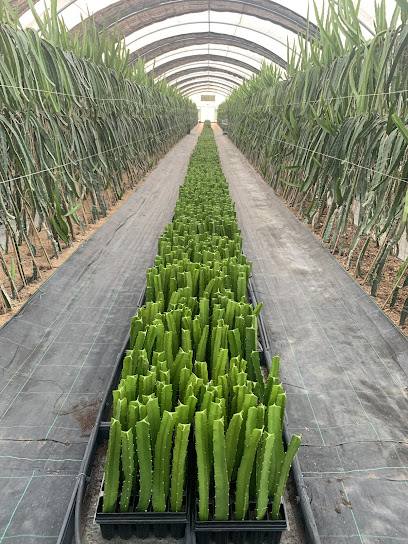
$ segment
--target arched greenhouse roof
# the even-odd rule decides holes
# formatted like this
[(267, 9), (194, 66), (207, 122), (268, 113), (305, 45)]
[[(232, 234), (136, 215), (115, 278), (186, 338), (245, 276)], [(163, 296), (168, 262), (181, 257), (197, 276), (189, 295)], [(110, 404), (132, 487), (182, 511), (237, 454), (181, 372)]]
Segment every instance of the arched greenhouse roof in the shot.
[[(134, 64), (140, 57), (145, 60), (147, 72), (153, 72), (156, 78), (166, 77), (169, 83), (177, 87), (185, 94), (202, 88), (203, 83), (212, 84), (214, 92), (223, 96), (260, 71), (262, 64), (273, 64), (285, 71), (288, 45), (297, 53), (297, 33), (305, 35), (309, 16), (308, 34), (312, 39), (317, 31), (317, 20), (312, 1), (306, 0), (289, 0), (283, 1), (253, 0), (59, 0), (58, 13), (72, 32), (82, 32), (82, 20), (92, 16), (99, 29), (115, 27), (129, 50), (129, 62)], [(362, 0), (360, 4), (359, 19), (366, 38), (374, 34), (375, 0)], [(10, 0), (11, 7), (17, 10), (22, 24), (27, 27), (36, 27), (35, 18), (29, 9), (27, 0)], [(40, 16), (49, 8), (50, 0), (41, 0), (35, 3), (35, 9)], [(387, 15), (391, 16), (396, 0), (387, 0)], [(316, 0), (318, 14), (324, 9), (324, 0)]]

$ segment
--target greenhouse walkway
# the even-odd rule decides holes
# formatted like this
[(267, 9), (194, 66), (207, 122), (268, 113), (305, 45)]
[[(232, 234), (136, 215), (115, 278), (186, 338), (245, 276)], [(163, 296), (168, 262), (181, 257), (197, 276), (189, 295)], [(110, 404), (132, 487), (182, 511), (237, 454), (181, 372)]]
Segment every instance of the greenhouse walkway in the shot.
[(152, 265), (157, 251), (157, 239), (167, 223), (171, 221), (180, 185), (184, 180), (190, 155), (197, 141), (199, 130), (198, 126), (176, 146), (108, 221), (83, 244), (41, 287), (24, 308), (0, 330), (0, 367), (2, 375), (0, 392), (0, 543), (31, 544), (56, 542), (82, 460), (86, 444), (117, 356), (128, 335), (130, 323), (145, 282), (146, 269)]
[(290, 433), (303, 434), (299, 458), (322, 544), (389, 544), (393, 542), (408, 542), (408, 340), (334, 258), (296, 218), (255, 171), (244, 157), (218, 127), (213, 125), (224, 171), (230, 186), (244, 240), (244, 252), (254, 263), (253, 270), (257, 299), (264, 302), (263, 313), (272, 353), (281, 355), (281, 375), (287, 395), (287, 409)]

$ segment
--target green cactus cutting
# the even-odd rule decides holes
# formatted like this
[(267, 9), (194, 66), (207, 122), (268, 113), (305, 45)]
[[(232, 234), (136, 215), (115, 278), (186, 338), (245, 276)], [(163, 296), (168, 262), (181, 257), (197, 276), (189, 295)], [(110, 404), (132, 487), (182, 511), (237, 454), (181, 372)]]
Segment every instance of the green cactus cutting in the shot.
[(170, 504), (170, 508), (172, 512), (177, 512), (181, 511), (185, 481), (186, 463), (188, 445), (191, 425), (187, 424), (178, 423), (176, 429), (174, 444), (171, 477)]
[(209, 512), (209, 496), (210, 474), (210, 461), (208, 451), (208, 432), (207, 415), (206, 411), (198, 411), (195, 416), (195, 441), (197, 460), (199, 495), (199, 517), (200, 521), (204, 521), (208, 520)]
[(248, 509), (249, 499), (249, 490), (250, 480), (253, 468), (257, 448), (263, 432), (262, 429), (254, 428), (247, 444), (238, 470), (236, 491), (235, 512), (235, 519), (240, 521), (244, 519)]
[(157, 437), (161, 423), (160, 410), (158, 398), (154, 396), (146, 403), (147, 415), (150, 426), (150, 432), (153, 452), (156, 444)]
[(215, 497), (215, 520), (219, 521), (228, 520), (229, 502), (229, 482), (227, 466), (226, 451), (226, 445), (224, 431), (224, 423), (223, 419), (218, 419), (213, 421), (213, 451), (214, 473)]
[(204, 326), (197, 349), (196, 354), (196, 360), (199, 361), (205, 361), (206, 357), (207, 346), (209, 333), (209, 326), (208, 324)]
[(161, 422), (154, 451), (154, 465), (152, 491), (152, 501), (153, 507), (156, 512), (164, 512), (166, 508), (166, 499), (168, 492), (168, 484), (166, 487), (166, 468), (170, 466), (170, 457), (171, 453), (169, 443), (169, 437), (172, 438), (175, 421), (174, 414), (165, 411)]
[(270, 405), (268, 409), (268, 432), (275, 435), (275, 437), (272, 464), (271, 463), (269, 482), (269, 494), (271, 497), (275, 495), (278, 483), (284, 456), (284, 449), (282, 439), (281, 414), (281, 407), (274, 405)]
[(228, 362), (228, 350), (226, 349), (220, 349), (218, 353), (218, 356), (216, 360), (215, 366), (215, 370), (213, 375), (213, 379), (214, 383), (218, 383), (218, 377), (224, 375)]
[(297, 435), (293, 435), (291, 439), (290, 443), (284, 457), (280, 473), (276, 490), (274, 495), (271, 515), (273, 520), (279, 519), (279, 512), (281, 500), (292, 463), (295, 455), (299, 449), (301, 441), (301, 437)]
[(240, 433), (241, 426), (243, 422), (242, 412), (233, 414), (226, 433), (226, 458), (227, 466), (228, 480), (231, 481), (232, 473), (234, 467)]
[(120, 501), (120, 512), (127, 512), (129, 507), (130, 498), (134, 479), (134, 439), (132, 429), (127, 431), (121, 431), (122, 455), (121, 454), (122, 462), (122, 469), (124, 476)]
[(103, 501), (103, 513), (109, 513), (114, 512), (118, 496), (119, 480), (120, 475), (119, 472), (121, 448), (121, 425), (119, 421), (113, 418), (112, 417), (111, 422), (108, 446), (107, 457), (105, 467), (105, 479)]
[(262, 436), (261, 448), (259, 452), (259, 460), (257, 468), (256, 481), (256, 519), (260, 520), (264, 519), (268, 505), (269, 493), (269, 475), (273, 452), (273, 448), (275, 436), (265, 431)]
[(138, 511), (146, 511), (149, 505), (152, 491), (152, 475), (153, 471), (152, 462), (150, 431), (150, 426), (147, 417), (136, 423), (136, 437), (137, 451), (139, 463), (139, 478), (140, 482), (139, 499), (137, 507)]

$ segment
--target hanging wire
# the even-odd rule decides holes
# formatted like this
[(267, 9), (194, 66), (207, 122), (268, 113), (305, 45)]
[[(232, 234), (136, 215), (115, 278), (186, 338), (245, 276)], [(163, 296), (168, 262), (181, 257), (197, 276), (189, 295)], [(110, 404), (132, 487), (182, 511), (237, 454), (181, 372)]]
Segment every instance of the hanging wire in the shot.
[(66, 166), (73, 165), (77, 165), (78, 163), (91, 158), (97, 157), (116, 150), (121, 149), (148, 139), (167, 132), (172, 131), (174, 132), (175, 128), (185, 127), (185, 123), (179, 123), (181, 124), (174, 125), (162, 131), (157, 132), (153, 135), (148, 136), (128, 142), (126, 144), (118, 146), (84, 157), (79, 158), (75, 161), (69, 161), (65, 163), (58, 165), (53, 166), (53, 167), (34, 172), (32, 172), (4, 180), (0, 180), (0, 184), (4, 184), (26, 178), (43, 173), (52, 171), (54, 169), (60, 169)]
[[(267, 104), (263, 106), (259, 106), (251, 109), (269, 109), (284, 106), (293, 106), (315, 104), (321, 101), (325, 103), (345, 99), (353, 99), (369, 97), (395, 95), (404, 93), (408, 93), (408, 89), (401, 89), (399, 90), (392, 90), (375, 93), (361, 93), (349, 95), (343, 95), (335, 97), (322, 97), (315, 100), (295, 102), (291, 102), (279, 104)], [(99, 98), (83, 95), (74, 94), (51, 90), (47, 90), (13, 85), (0, 84), (0, 88), (10, 89), (35, 92), (60, 96), (65, 96), (75, 98), (83, 98), (91, 101), (102, 102), (127, 102), (132, 104), (136, 103), (133, 100), (124, 98)], [(164, 105), (153, 105), (147, 104), (146, 106), (150, 108), (163, 109), (167, 111), (178, 111), (184, 108), (169, 108)]]
[[(268, 136), (266, 133), (259, 130), (248, 130), (246, 134), (253, 135), (257, 135), (262, 133), (264, 137), (269, 139), (269, 141), (273, 141), (282, 143), (307, 152), (321, 156), (327, 158), (339, 161), (343, 164), (347, 164), (354, 167), (372, 172), (399, 182), (402, 182), (408, 184), (408, 180), (405, 180), (389, 174), (386, 174), (378, 170), (364, 166), (360, 164), (349, 161), (346, 159), (341, 159), (341, 158), (317, 151), (301, 146), (295, 144), (286, 140), (281, 139)], [(248, 118), (248, 114), (243, 114), (238, 123), (239, 125), (243, 119)]]
[[(0, 88), (11, 89), (23, 91), (28, 91), (54, 95), (59, 96), (65, 96), (73, 98), (81, 98), (86, 99), (90, 101), (103, 102), (127, 102), (134, 105), (136, 103), (133, 100), (124, 98), (96, 98), (91, 96), (74, 94), (51, 90), (40, 89), (21, 86), (8, 85), (4, 84), (0, 84)], [(160, 109), (164, 109), (167, 111), (177, 111), (185, 109), (181, 107), (177, 108), (169, 108), (165, 105), (153, 105), (147, 103), (140, 106), (144, 108)]]

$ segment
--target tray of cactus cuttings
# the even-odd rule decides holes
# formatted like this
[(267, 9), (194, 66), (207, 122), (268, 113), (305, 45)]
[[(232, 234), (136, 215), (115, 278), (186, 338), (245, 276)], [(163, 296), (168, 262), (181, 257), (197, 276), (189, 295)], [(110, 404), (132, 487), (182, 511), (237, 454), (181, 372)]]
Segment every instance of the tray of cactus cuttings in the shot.
[[(95, 516), (95, 521), (100, 525), (102, 536), (107, 539), (112, 539), (117, 535), (124, 539), (149, 537), (182, 539), (185, 535), (188, 523), (190, 502), (187, 498), (186, 481), (190, 424), (177, 423), (176, 412), (172, 413), (165, 411), (161, 417), (160, 411), (156, 413), (156, 433), (147, 422), (146, 415), (138, 420), (129, 430), (123, 430), (119, 419), (112, 419), (110, 430), (107, 459)], [(159, 405), (152, 399), (153, 406), (148, 407), (150, 413)], [(133, 436), (132, 427), (136, 429), (136, 437)], [(139, 459), (134, 459), (136, 450)], [(137, 450), (133, 443), (137, 440)], [(135, 466), (139, 467), (136, 472)]]
[(263, 303), (257, 304), (250, 279), (252, 264), (242, 252), (242, 240), (236, 219), (236, 214), (220, 164), (217, 148), (210, 125), (206, 124), (191, 159), (185, 183), (181, 188), (172, 223), (168, 224), (159, 239), (157, 256), (146, 277), (146, 303), (131, 320), (129, 347), (125, 354), (119, 387), (113, 392), (113, 410), (105, 471), (96, 516), (105, 537), (112, 538), (117, 532), (125, 538), (138, 535), (194, 537), (202, 542), (222, 541), (245, 542), (278, 542), (287, 522), (281, 500), (292, 461), (300, 443), (300, 436), (293, 436), (285, 452), (282, 436), (286, 396), (279, 378), (279, 356), (262, 364), (267, 348), (266, 337), (260, 314)]
[(268, 380), (260, 393), (254, 381), (251, 387), (246, 379), (234, 385), (234, 376), (242, 375), (242, 369), (230, 365), (230, 382), (234, 395), (229, 395), (215, 394), (204, 410), (196, 412), (194, 432), (197, 484), (191, 509), (193, 530), (198, 544), (230, 544), (278, 544), (283, 531), (289, 530), (282, 497), (293, 458), (300, 444), (300, 437), (294, 436), (285, 452), (282, 436), (285, 397), (273, 378), (278, 372), (279, 358), (274, 358)]

